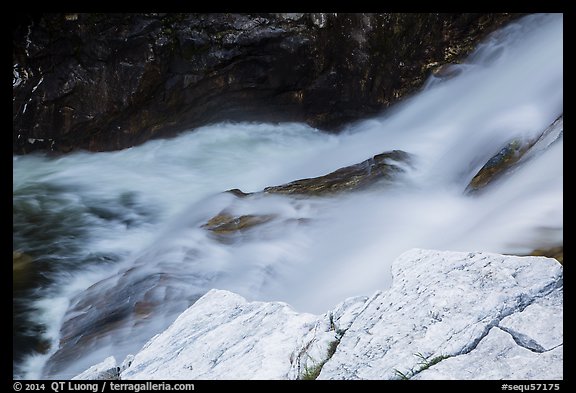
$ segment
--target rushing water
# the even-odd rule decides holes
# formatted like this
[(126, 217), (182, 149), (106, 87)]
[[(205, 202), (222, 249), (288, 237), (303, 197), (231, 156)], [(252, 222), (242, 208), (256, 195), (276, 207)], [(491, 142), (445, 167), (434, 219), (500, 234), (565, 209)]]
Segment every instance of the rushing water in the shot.
[[(348, 296), (367, 295), (391, 285), (390, 264), (395, 257), (412, 247), (511, 253), (526, 253), (536, 248), (563, 244), (563, 145), (562, 138), (480, 195), (465, 195), (464, 189), (483, 164), (512, 139), (530, 138), (547, 127), (563, 112), (563, 15), (530, 15), (490, 36), (459, 68), (459, 74), (449, 80), (430, 79), (423, 90), (380, 116), (352, 125), (341, 135), (328, 135), (301, 124), (224, 123), (203, 127), (171, 139), (153, 141), (122, 151), (102, 153), (77, 153), (55, 158), (38, 155), (13, 157), (13, 248), (30, 257), (14, 271), (14, 344), (15, 376), (22, 378), (67, 378), (112, 354), (121, 361), (126, 354), (137, 351), (149, 338), (169, 325), (179, 313), (210, 288), (230, 289), (251, 299), (287, 301), (300, 311), (323, 312)], [(258, 197), (243, 201), (221, 192), (236, 187), (248, 192), (302, 178), (316, 177), (395, 148), (413, 154), (414, 160), (392, 185), (328, 198)], [(200, 226), (224, 208), (238, 214), (275, 214), (279, 219), (222, 243)], [(97, 341), (76, 344), (74, 362), (56, 357), (44, 365), (57, 348), (61, 327), (89, 314), (103, 331)], [(139, 310), (129, 318), (119, 305)], [(154, 310), (141, 305), (162, 304)]]

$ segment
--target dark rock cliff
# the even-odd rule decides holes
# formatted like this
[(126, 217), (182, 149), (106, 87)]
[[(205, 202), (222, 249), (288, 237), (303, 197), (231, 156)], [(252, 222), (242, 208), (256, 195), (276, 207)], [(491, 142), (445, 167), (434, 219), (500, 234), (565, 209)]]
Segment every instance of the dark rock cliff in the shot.
[(429, 74), (440, 65), (457, 61), (467, 54), (479, 40), (519, 14), (426, 14), (39, 14), (19, 15), (13, 22), (13, 153), (25, 153), (36, 150), (63, 152), (79, 149), (98, 151), (126, 148), (156, 137), (166, 137), (186, 129), (224, 120), (302, 121), (326, 131), (338, 131), (344, 124), (379, 112), (420, 86)]

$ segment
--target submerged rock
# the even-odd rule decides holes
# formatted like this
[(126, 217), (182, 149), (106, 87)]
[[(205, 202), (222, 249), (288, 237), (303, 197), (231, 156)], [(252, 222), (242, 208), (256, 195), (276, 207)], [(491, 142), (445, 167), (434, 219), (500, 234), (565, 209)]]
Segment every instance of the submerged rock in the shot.
[(44, 272), (37, 258), (19, 250), (13, 250), (13, 279), (12, 283), (13, 295), (12, 311), (13, 331), (13, 344), (15, 349), (13, 352), (13, 369), (18, 370), (19, 363), (30, 353), (37, 353), (46, 354), (51, 348), (51, 343), (43, 337), (46, 327), (40, 323), (30, 321), (29, 315), (35, 315), (38, 311), (34, 304), (35, 296), (38, 292), (38, 287), (43, 285)]
[(30, 275), (31, 265), (33, 261), (32, 257), (20, 251), (13, 251), (13, 285), (16, 287), (25, 286), (29, 275)]
[(312, 376), (321, 379), (547, 379), (563, 379), (563, 270), (561, 265), (549, 258), (508, 256), (489, 253), (470, 253), (412, 249), (393, 262), (393, 285), (388, 291), (380, 291), (371, 296), (347, 299), (333, 310), (319, 316), (296, 312), (283, 302), (251, 302), (229, 291), (211, 290), (187, 310), (166, 330), (149, 341), (134, 357), (131, 363), (120, 375), (121, 379), (301, 379)]
[(81, 360), (83, 355), (78, 348), (95, 353), (108, 345), (114, 345), (120, 342), (129, 342), (133, 332), (149, 325), (152, 320), (159, 321), (159, 326), (168, 327), (168, 318), (172, 318), (197, 300), (205, 291), (199, 288), (197, 292), (182, 287), (194, 288), (196, 278), (194, 274), (177, 276), (172, 274), (150, 273), (145, 266), (136, 266), (116, 276), (101, 280), (78, 295), (71, 304), (63, 320), (58, 346), (47, 361), (43, 371), (45, 375), (56, 375)]
[(379, 112), (421, 86), (434, 67), (463, 59), (484, 36), (521, 14), (497, 13), (420, 13), (364, 14), (360, 13), (252, 14), (218, 13), (81, 13), (75, 14), (45, 13), (41, 14), (18, 14), (13, 22), (13, 153), (25, 153), (40, 149), (61, 152), (79, 149), (98, 151), (121, 149), (139, 144), (151, 138), (172, 135), (180, 131), (223, 120), (302, 121), (324, 130), (337, 130), (346, 123)]

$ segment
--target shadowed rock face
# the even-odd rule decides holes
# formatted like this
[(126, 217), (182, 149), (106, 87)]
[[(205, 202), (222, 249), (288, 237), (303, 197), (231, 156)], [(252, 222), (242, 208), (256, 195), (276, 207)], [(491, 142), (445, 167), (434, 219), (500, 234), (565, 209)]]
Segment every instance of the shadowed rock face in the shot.
[(379, 112), (420, 86), (429, 74), (439, 65), (456, 62), (468, 53), (482, 37), (520, 15), (514, 14), (400, 14), (21, 14), (13, 20), (13, 153), (25, 153), (36, 150), (63, 152), (79, 149), (98, 151), (121, 149), (139, 144), (151, 138), (168, 136), (183, 130), (222, 120), (303, 121), (320, 129), (336, 131), (345, 123)]

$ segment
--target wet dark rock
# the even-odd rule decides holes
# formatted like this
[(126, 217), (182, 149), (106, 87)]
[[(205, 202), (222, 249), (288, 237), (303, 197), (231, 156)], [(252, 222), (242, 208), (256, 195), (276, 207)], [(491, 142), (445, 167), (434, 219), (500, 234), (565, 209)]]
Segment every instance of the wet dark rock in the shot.
[(563, 136), (563, 115), (560, 115), (554, 122), (541, 133), (534, 138), (524, 139), (515, 139), (509, 142), (487, 161), (484, 165), (472, 179), (466, 189), (466, 193), (476, 193), (484, 189), (490, 184), (508, 173), (531, 157), (529, 153), (539, 148), (544, 149)]
[[(399, 173), (404, 172), (399, 163), (409, 164), (410, 155), (403, 151), (395, 150), (374, 156), (360, 163), (341, 168), (326, 175), (313, 178), (302, 179), (281, 185), (268, 187), (262, 191), (254, 193), (245, 193), (238, 189), (233, 189), (226, 191), (240, 198), (265, 194), (275, 194), (314, 197), (328, 196), (343, 192), (351, 192), (367, 188), (383, 181), (391, 180)], [(202, 227), (217, 235), (217, 239), (223, 242), (227, 242), (230, 235), (234, 235), (272, 221), (277, 217), (273, 215), (234, 215), (225, 209), (205, 223)]]
[(16, 271), (25, 270), (30, 262), (32, 262), (33, 258), (26, 254), (20, 251), (13, 251), (13, 271)]
[(541, 248), (536, 249), (529, 254), (527, 255), (534, 256), (543, 256), (551, 258), (553, 258), (559, 261), (559, 263), (563, 265), (563, 245), (553, 247)]
[(449, 63), (450, 64), (444, 64), (432, 70), (432, 73), (435, 77), (443, 79), (450, 79), (458, 75), (462, 72), (462, 69), (457, 66), (457, 65)]
[(20, 369), (22, 360), (28, 355), (41, 353), (45, 354), (51, 349), (51, 343), (43, 337), (46, 330), (45, 326), (35, 321), (30, 321), (29, 316), (37, 314), (38, 310), (35, 306), (34, 299), (37, 298), (38, 287), (42, 286), (43, 277), (41, 257), (40, 259), (19, 250), (13, 250), (13, 279), (12, 283), (13, 293), (12, 319), (13, 323), (13, 372), (17, 373)]
[(517, 163), (524, 153), (528, 150), (529, 146), (527, 144), (523, 144), (520, 140), (516, 139), (510, 142), (488, 161), (474, 177), (470, 182), (467, 190), (470, 192), (474, 192), (480, 190), (499, 177), (507, 170)]
[(239, 198), (242, 198), (253, 194), (251, 193), (246, 193), (242, 191), (239, 189), (233, 189), (225, 191), (229, 193), (230, 193)]
[(316, 196), (328, 195), (344, 191), (352, 191), (361, 189), (372, 185), (378, 181), (388, 179), (392, 179), (395, 174), (403, 171), (401, 167), (395, 164), (395, 162), (409, 162), (409, 156), (406, 152), (395, 150), (394, 151), (380, 154), (373, 157), (360, 163), (339, 169), (324, 176), (313, 178), (297, 180), (283, 185), (264, 188), (264, 193)]
[(257, 225), (263, 224), (274, 219), (275, 215), (244, 215), (237, 217), (229, 214), (225, 212), (221, 212), (216, 216), (209, 220), (203, 227), (217, 234), (228, 234), (246, 230)]
[(24, 153), (37, 150), (64, 152), (80, 149), (99, 151), (121, 149), (139, 144), (151, 138), (169, 136), (187, 129), (222, 120), (302, 121), (324, 130), (337, 131), (347, 123), (379, 112), (421, 86), (433, 69), (443, 64), (456, 62), (471, 51), (479, 40), (519, 14), (345, 14), (157, 14), (21, 14), (13, 21), (13, 153)]
[(30, 256), (20, 251), (13, 251), (13, 283), (14, 289), (19, 289), (28, 285), (29, 276), (31, 274), (33, 258)]

